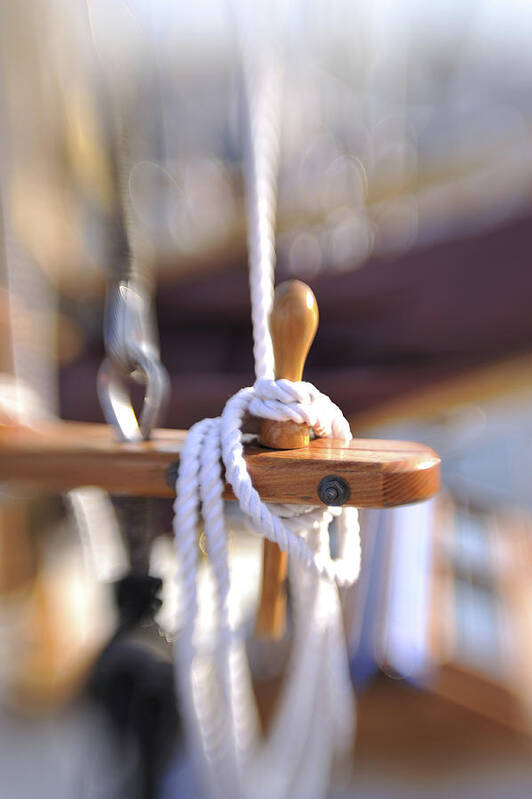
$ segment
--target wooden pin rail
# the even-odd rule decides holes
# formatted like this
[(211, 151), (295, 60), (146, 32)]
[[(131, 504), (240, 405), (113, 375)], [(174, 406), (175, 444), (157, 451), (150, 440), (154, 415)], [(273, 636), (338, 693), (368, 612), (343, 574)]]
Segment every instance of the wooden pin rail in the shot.
[[(169, 474), (175, 473), (186, 434), (183, 430), (156, 430), (152, 441), (133, 444), (117, 442), (111, 429), (106, 425), (54, 421), (34, 427), (0, 426), (0, 481), (35, 485), (42, 489), (59, 492), (84, 485), (97, 485), (110, 493), (159, 497), (172, 497), (174, 492)], [(334, 475), (344, 479), (349, 489), (349, 497), (345, 504), (358, 507), (390, 507), (425, 500), (438, 492), (440, 481), (440, 459), (432, 449), (418, 443), (372, 439), (358, 439), (348, 442), (332, 439), (315, 439), (303, 450), (269, 450), (252, 443), (245, 446), (246, 461), (254, 485), (264, 501), (292, 504), (320, 504), (318, 485), (323, 478)], [(223, 493), (226, 499), (235, 499), (228, 485)]]

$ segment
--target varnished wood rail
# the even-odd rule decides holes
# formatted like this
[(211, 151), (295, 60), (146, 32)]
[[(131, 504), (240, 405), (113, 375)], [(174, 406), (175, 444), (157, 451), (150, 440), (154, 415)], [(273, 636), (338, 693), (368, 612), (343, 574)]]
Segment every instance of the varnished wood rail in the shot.
[[(112, 429), (105, 425), (64, 422), (52, 422), (33, 428), (0, 425), (0, 481), (33, 484), (44, 490), (62, 491), (85, 485), (99, 486), (111, 493), (160, 497), (171, 497), (175, 492), (167, 477), (177, 466), (187, 431), (177, 430), (156, 430), (151, 441), (132, 444), (116, 442)], [(372, 439), (356, 439), (350, 442), (332, 439), (315, 439), (304, 450), (268, 450), (252, 443), (246, 445), (245, 458), (253, 483), (264, 500), (292, 504), (319, 504), (318, 483), (329, 474), (342, 477), (349, 486), (350, 494), (346, 504), (358, 507), (390, 507), (424, 500), (437, 493), (440, 482), (440, 459), (432, 449), (418, 443)], [(225, 488), (224, 498), (235, 499), (230, 487)]]

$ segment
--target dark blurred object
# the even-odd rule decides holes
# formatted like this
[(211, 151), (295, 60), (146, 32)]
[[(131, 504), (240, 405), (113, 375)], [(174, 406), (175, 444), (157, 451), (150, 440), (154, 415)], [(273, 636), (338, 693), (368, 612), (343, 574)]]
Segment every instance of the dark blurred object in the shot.
[(115, 584), (115, 596), (120, 615), (120, 625), (117, 635), (121, 635), (131, 627), (153, 618), (156, 613), (160, 608), (162, 603), (158, 595), (162, 587), (162, 580), (149, 575), (130, 572)]
[(174, 675), (171, 661), (163, 659), (156, 649), (146, 641), (138, 640), (138, 628), (147, 624), (162, 604), (158, 596), (163, 581), (145, 574), (130, 572), (115, 584), (115, 595), (120, 617), (117, 631), (95, 664), (88, 686), (88, 693), (109, 718), (118, 743), (127, 745), (134, 741), (138, 759), (135, 783), (123, 786), (123, 798), (155, 799), (159, 784), (170, 756), (175, 750), (179, 727), (174, 686)]

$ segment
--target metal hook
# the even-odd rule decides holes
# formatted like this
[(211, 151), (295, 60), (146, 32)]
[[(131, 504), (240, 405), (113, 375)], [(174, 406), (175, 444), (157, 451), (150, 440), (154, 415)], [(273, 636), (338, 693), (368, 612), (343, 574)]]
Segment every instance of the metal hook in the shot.
[[(161, 362), (150, 300), (146, 292), (132, 282), (121, 281), (110, 294), (106, 304), (104, 328), (104, 337), (107, 354), (99, 370), (97, 383), (100, 402), (106, 419), (117, 431), (123, 441), (134, 442), (149, 438), (166, 404), (169, 386), (168, 376), (165, 368)], [(129, 377), (146, 386), (140, 419), (135, 414), (126, 382)]]

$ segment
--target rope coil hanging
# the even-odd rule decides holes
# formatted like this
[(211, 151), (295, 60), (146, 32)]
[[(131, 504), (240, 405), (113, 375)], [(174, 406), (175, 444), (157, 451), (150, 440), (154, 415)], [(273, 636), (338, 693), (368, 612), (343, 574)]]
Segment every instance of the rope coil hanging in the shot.
[[(242, 426), (247, 414), (272, 420), (305, 423), (317, 434), (352, 439), (348, 424), (338, 407), (309, 383), (274, 379), (274, 355), (268, 320), (272, 308), (275, 249), (274, 228), (279, 141), (279, 109), (278, 72), (270, 71), (248, 80), (249, 140), (247, 194), (252, 314), (256, 376), (255, 386), (242, 389), (228, 401), (220, 418), (201, 420), (190, 429), (181, 455), (174, 508), (174, 527), (181, 601), (175, 652), (176, 676), (191, 753), (213, 796), (258, 799), (274, 796), (287, 799), (317, 799), (325, 794), (332, 760), (350, 750), (354, 731), (353, 706), (337, 586), (356, 581), (360, 565), (360, 543), (356, 509), (290, 507), (264, 504), (252, 484), (243, 455)], [(258, 533), (288, 553), (294, 604), (294, 637), (290, 666), (283, 688), (279, 709), (267, 739), (262, 739), (243, 638), (230, 619), (229, 595), (231, 590), (226, 528), (224, 519), (222, 462), (240, 506)], [(214, 581), (216, 600), (216, 639), (210, 647), (199, 639), (197, 623), (201, 598), (198, 593), (199, 559), (196, 537), (201, 505), (208, 561)], [(329, 523), (337, 516), (338, 558), (330, 555)]]
[[(277, 774), (286, 767), (286, 754), (309, 724), (323, 724), (323, 713), (342, 728), (342, 735), (328, 742), (332, 749), (345, 748), (352, 735), (351, 700), (346, 703), (345, 696), (350, 690), (338, 594), (333, 581), (346, 586), (357, 579), (361, 556), (356, 510), (352, 508), (301, 509), (301, 514), (286, 518), (292, 511), (262, 503), (251, 483), (243, 460), (240, 427), (244, 413), (254, 398), (254, 389), (243, 389), (228, 402), (221, 418), (204, 420), (191, 427), (182, 454), (176, 489), (174, 528), (178, 561), (181, 603), (176, 646), (177, 679), (190, 738), (215, 795), (257, 797), (271, 767)], [(226, 531), (223, 512), (221, 458), (242, 510), (247, 513), (260, 533), (289, 553), (296, 609), (295, 638), (289, 686), (285, 687), (285, 700), (272, 737), (260, 748), (258, 725), (244, 643), (230, 623), (228, 602), (230, 586)], [(200, 598), (197, 591), (199, 555), (195, 538), (201, 504), (206, 540), (206, 547), (216, 591), (217, 640), (212, 651), (204, 651), (198, 644), (196, 625)], [(341, 695), (341, 702), (329, 698), (321, 715), (301, 721), (301, 705), (309, 709), (322, 693)], [(338, 516), (338, 559), (330, 557), (328, 528), (333, 516)], [(334, 663), (317, 679), (324, 657)], [(323, 650), (313, 648), (324, 638), (330, 642)], [(233, 762), (229, 783), (222, 778)], [(271, 766), (263, 770), (260, 764), (267, 761)]]

